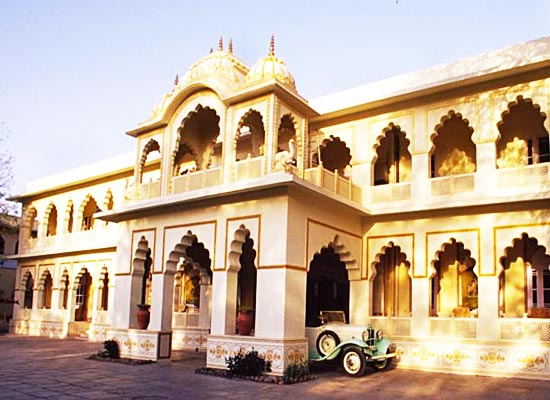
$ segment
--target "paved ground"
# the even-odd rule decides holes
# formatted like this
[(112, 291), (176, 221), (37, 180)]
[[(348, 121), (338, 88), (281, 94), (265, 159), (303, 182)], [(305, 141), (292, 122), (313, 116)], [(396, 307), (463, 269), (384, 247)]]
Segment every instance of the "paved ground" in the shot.
[(89, 360), (85, 358), (103, 348), (101, 343), (92, 343), (80, 340), (61, 340), (5, 335), (0, 337), (0, 399), (32, 399), (39, 398), (62, 399), (228, 399), (232, 400), (295, 399), (388, 399), (420, 398), (425, 399), (550, 399), (550, 381), (479, 377), (421, 372), (398, 369), (369, 374), (360, 378), (348, 378), (339, 371), (325, 369), (315, 371), (317, 380), (291, 385), (279, 385), (227, 379), (193, 373), (196, 368), (205, 365), (205, 353), (179, 352), (173, 361), (143, 365), (127, 365)]

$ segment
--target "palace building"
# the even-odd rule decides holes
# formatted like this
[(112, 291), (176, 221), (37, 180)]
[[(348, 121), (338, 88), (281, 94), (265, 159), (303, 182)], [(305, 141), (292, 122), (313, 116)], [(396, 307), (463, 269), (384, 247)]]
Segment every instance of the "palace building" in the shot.
[[(268, 54), (251, 67), (222, 45), (191, 66), (154, 108), (150, 117), (127, 133), (135, 139), (135, 152), (28, 183), (23, 193), (13, 198), (23, 205), (16, 281), (14, 314), (10, 328), (13, 333), (54, 337), (83, 336), (92, 341), (118, 340), (124, 357), (156, 360), (170, 357), (173, 349), (202, 349), (209, 367), (225, 368), (225, 358), (238, 350), (253, 348), (272, 362), (273, 373), (282, 374), (286, 366), (308, 360), (307, 326), (319, 325), (319, 310), (343, 310), (351, 324), (379, 327), (397, 344), (398, 367), (451, 372), (550, 379), (550, 120), (550, 37), (358, 87), (309, 101), (299, 94), (292, 72), (276, 54), (272, 40)], [(247, 312), (253, 321), (250, 333), (238, 326), (238, 314)]]

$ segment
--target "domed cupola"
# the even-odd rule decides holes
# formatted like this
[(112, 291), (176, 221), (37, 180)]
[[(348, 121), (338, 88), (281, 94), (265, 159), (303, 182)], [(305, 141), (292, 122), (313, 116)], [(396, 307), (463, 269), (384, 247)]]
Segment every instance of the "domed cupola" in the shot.
[(271, 37), (269, 55), (261, 59), (251, 68), (246, 77), (246, 83), (257, 83), (274, 79), (282, 83), (294, 92), (297, 92), (294, 77), (288, 68), (282, 60), (275, 56), (274, 45), (274, 36)]
[(220, 38), (217, 52), (212, 51), (206, 56), (191, 66), (179, 84), (182, 87), (205, 80), (216, 77), (226, 79), (235, 84), (239, 84), (243, 82), (249, 70), (248, 66), (242, 61), (233, 55), (233, 47), (231, 39), (227, 52), (223, 48), (223, 40)]

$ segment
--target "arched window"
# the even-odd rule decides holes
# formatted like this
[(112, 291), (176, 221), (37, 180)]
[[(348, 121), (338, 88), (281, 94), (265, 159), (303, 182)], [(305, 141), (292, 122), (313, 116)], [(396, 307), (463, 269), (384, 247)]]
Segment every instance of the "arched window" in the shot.
[(430, 164), (431, 178), (471, 173), (476, 172), (476, 147), (471, 138), (473, 132), (473, 128), (469, 126), (468, 120), (461, 117), (462, 115), (451, 110), (448, 114), (441, 119), (441, 123), (435, 127), (435, 135), (432, 140), (433, 142), (433, 148), (430, 154)]
[(33, 290), (34, 282), (31, 274), (29, 273), (28, 272), (25, 285), (24, 302), (24, 308), (27, 309), (32, 309), (33, 305)]
[(56, 235), (57, 225), (57, 209), (55, 205), (51, 204), (51, 207), (48, 215), (47, 224), (46, 236), (52, 236)]
[(411, 177), (411, 155), (408, 148), (410, 142), (406, 137), (405, 132), (401, 131), (400, 127), (390, 123), (389, 127), (384, 130), (384, 135), (380, 141), (380, 143), (376, 150), (377, 157), (374, 167), (374, 185), (390, 184), (410, 181)]
[(378, 261), (375, 266), (376, 273), (373, 283), (373, 315), (388, 316), (407, 317), (411, 315), (411, 279), (409, 275), (410, 264), (406, 259), (406, 254), (402, 253), (400, 247), (392, 245), (385, 247), (383, 253), (379, 254)]
[(505, 256), (501, 257), (500, 262), (503, 267), (500, 279), (500, 304), (501, 312), (509, 317), (521, 317), (527, 313), (530, 317), (545, 318), (550, 318), (550, 255), (546, 254), (546, 250), (544, 246), (539, 245), (537, 238), (529, 237), (528, 233), (523, 233), (520, 238), (513, 239), (512, 246), (505, 248)]
[(60, 307), (63, 309), (67, 309), (68, 307), (69, 291), (69, 276), (67, 270), (65, 270), (62, 276), (60, 283), (60, 296), (61, 302)]
[(516, 100), (509, 105), (508, 110), (503, 112), (501, 121), (497, 125), (500, 135), (497, 144), (497, 168), (504, 168), (516, 167), (546, 162), (550, 162), (550, 156), (549, 135), (547, 130), (544, 125), (546, 115), (540, 111), (540, 106), (533, 104), (532, 99), (524, 99), (519, 95)]
[(319, 318), (321, 311), (343, 311), (346, 317), (346, 321), (349, 321), (349, 281), (348, 274), (345, 263), (341, 261), (340, 257), (331, 246), (321, 248), (320, 252), (315, 254), (311, 262), (307, 276), (306, 305), (306, 326), (311, 327), (319, 326), (321, 322)]
[(100, 309), (103, 310), (108, 310), (109, 287), (109, 276), (108, 272), (105, 271), (103, 275), (102, 279), (100, 283), (101, 284), (101, 288)]
[(38, 236), (38, 225), (37, 216), (38, 214), (36, 208), (35, 208), (31, 206), (28, 211), (28, 216), (26, 220), (28, 229), (29, 239), (36, 239)]
[(251, 158), (258, 157), (264, 155), (265, 132), (262, 115), (257, 110), (249, 110), (243, 117), (239, 123), (236, 138), (236, 161), (244, 160), (248, 158), (249, 154)]
[(178, 135), (176, 144), (176, 148), (172, 156), (173, 166), (173, 175), (176, 176), (195, 171), (207, 169), (212, 166), (213, 156), (215, 152), (215, 145), (220, 132), (219, 123), (220, 118), (213, 109), (198, 105), (195, 111), (190, 112), (178, 129)]
[(67, 231), (68, 233), (72, 233), (73, 229), (74, 217), (74, 207), (72, 201), (71, 201), (67, 210), (67, 215), (68, 213), (67, 220)]
[(470, 257), (470, 251), (464, 248), (463, 244), (452, 239), (443, 246), (443, 251), (439, 252), (437, 259), (434, 263), (435, 274), (431, 277), (431, 316), (449, 317), (451, 316), (460, 317), (470, 316), (472, 311), (474, 316), (478, 306), (478, 292), (477, 287), (478, 279), (473, 269), (476, 263), (475, 259)]
[(52, 289), (52, 278), (50, 273), (46, 271), (46, 276), (44, 280), (43, 295), (43, 308), (47, 309), (51, 309)]
[(75, 308), (75, 321), (88, 321), (88, 313), (89, 307), (90, 295), (92, 284), (92, 278), (87, 269), (83, 269), (77, 281), (77, 286)]
[(81, 231), (85, 231), (93, 229), (94, 223), (94, 213), (101, 211), (93, 197), (89, 197), (89, 198), (83, 210), (82, 215), (82, 220)]

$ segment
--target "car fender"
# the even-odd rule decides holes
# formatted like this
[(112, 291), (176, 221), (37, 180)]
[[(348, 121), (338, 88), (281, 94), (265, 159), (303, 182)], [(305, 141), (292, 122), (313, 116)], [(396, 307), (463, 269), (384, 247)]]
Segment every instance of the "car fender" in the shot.
[(344, 349), (349, 346), (357, 346), (363, 349), (368, 348), (368, 347), (364, 341), (356, 339), (351, 339), (342, 342), (330, 353), (323, 357), (316, 360), (315, 361), (333, 360), (337, 358)]
[(392, 343), (388, 338), (382, 338), (376, 343), (377, 351), (379, 355), (385, 355), (388, 351), (388, 349)]

